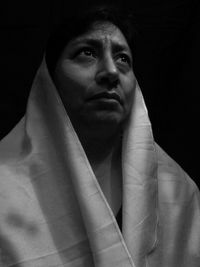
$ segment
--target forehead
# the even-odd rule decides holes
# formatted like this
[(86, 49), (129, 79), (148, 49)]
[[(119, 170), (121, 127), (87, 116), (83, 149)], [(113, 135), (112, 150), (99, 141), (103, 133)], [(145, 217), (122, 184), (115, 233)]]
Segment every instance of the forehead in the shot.
[(112, 43), (120, 45), (129, 49), (129, 47), (125, 37), (119, 28), (110, 22), (96, 22), (94, 23), (93, 23), (88, 31), (83, 34), (80, 35), (70, 41), (70, 44), (76, 44), (90, 40), (96, 40), (104, 44), (108, 44)]

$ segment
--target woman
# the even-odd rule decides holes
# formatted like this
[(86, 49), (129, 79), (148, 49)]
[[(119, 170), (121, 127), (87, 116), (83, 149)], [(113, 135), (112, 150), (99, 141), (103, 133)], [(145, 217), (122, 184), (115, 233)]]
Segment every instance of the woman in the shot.
[(25, 116), (20, 122), (0, 144), (0, 226), (1, 266), (32, 266), (51, 267), (56, 266), (141, 267), (145, 266), (160, 267), (190, 266), (195, 267), (200, 266), (200, 205), (199, 192), (195, 184), (187, 175), (154, 141), (144, 101), (133, 71), (133, 46), (134, 36), (131, 32), (126, 21), (108, 8), (92, 10), (63, 24), (49, 40), (45, 57), (33, 83)]

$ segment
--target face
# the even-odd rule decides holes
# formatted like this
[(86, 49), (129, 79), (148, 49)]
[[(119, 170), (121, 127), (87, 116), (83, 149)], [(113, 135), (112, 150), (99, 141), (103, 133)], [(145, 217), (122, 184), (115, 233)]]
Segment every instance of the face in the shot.
[(121, 125), (126, 118), (130, 111), (136, 82), (132, 67), (132, 58), (131, 51), (123, 34), (116, 26), (108, 22), (101, 22), (93, 24), (89, 31), (70, 41), (65, 48), (60, 57), (57, 63), (55, 71), (54, 80), (66, 109), (70, 118), (74, 124), (83, 124), (87, 126), (110, 125)]

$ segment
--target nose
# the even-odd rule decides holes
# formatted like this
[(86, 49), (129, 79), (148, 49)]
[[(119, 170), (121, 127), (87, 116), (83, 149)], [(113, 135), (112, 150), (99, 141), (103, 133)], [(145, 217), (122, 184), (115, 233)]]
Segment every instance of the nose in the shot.
[(119, 75), (117, 67), (112, 57), (113, 56), (107, 55), (99, 62), (98, 69), (96, 75), (96, 81), (98, 84), (106, 86), (111, 89), (117, 86), (119, 82)]

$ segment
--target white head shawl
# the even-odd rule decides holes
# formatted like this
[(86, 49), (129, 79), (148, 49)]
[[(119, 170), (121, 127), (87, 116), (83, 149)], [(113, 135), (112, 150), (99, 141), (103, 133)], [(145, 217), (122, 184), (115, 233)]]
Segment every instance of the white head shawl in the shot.
[(0, 175), (1, 179), (0, 190), (0, 234), (2, 241), (6, 245), (2, 247), (2, 266), (47, 267), (63, 266), (70, 267), (141, 267), (146, 266), (146, 258), (156, 246), (158, 217), (157, 198), (157, 156), (150, 123), (141, 92), (137, 84), (130, 119), (123, 135), (122, 160), (123, 184), (123, 228), (121, 233), (115, 218), (104, 196), (59, 96), (48, 72), (45, 61), (44, 60), (34, 80), (30, 95), (25, 116), (19, 123), (0, 144)]

